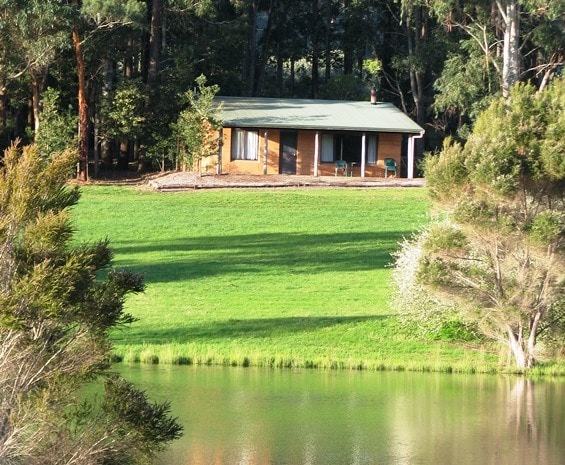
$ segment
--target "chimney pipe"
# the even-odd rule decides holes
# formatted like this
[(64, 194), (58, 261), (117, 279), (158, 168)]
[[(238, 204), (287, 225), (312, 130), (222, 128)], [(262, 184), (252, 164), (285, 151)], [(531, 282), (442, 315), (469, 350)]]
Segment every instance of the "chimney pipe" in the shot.
[(370, 101), (371, 105), (376, 105), (377, 103), (377, 95), (376, 90), (374, 86), (372, 86), (370, 92)]

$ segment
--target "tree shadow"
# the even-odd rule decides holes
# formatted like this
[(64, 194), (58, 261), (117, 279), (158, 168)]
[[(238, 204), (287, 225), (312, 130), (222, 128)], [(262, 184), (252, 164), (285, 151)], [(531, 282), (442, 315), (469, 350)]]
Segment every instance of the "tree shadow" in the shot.
[(113, 249), (116, 255), (115, 265), (145, 275), (147, 283), (191, 280), (227, 274), (256, 273), (278, 273), (291, 272), (295, 274), (311, 274), (329, 271), (338, 272), (350, 272), (386, 268), (391, 262), (391, 252), (408, 231), (397, 231), (393, 232), (321, 234), (293, 234), (276, 233), (229, 236), (187, 237), (160, 242), (143, 243), (142, 241), (133, 241), (114, 245)]
[[(336, 316), (302, 317), (258, 318), (250, 319), (230, 319), (223, 321), (212, 321), (199, 324), (187, 324), (186, 326), (162, 327), (152, 329), (149, 335), (145, 330), (136, 335), (137, 329), (128, 327), (127, 334), (127, 339), (142, 337), (145, 342), (156, 344), (176, 342), (210, 342), (214, 340), (222, 340), (220, 341), (243, 339), (261, 339), (290, 334), (305, 333), (325, 328), (343, 326), (370, 321), (384, 321), (390, 318), (390, 315), (370, 315), (366, 316)], [(123, 336), (116, 334), (115, 342), (120, 343)], [(121, 342), (126, 342), (125, 337)]]

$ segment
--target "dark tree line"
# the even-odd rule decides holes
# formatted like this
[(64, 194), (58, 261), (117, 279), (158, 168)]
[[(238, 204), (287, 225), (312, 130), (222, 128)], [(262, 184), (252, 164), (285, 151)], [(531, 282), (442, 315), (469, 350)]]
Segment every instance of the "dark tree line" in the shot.
[[(463, 137), (478, 113), (499, 93), (505, 94), (516, 81), (529, 81), (541, 89), (562, 70), (565, 59), (565, 7), (561, 1), (475, 0), (467, 3), (459, 0), (289, 0), (2, 0), (0, 10), (0, 131), (4, 148), (15, 138), (76, 144), (81, 158), (79, 177), (87, 178), (87, 159), (91, 159), (91, 176), (103, 169), (127, 168), (135, 160), (141, 168), (152, 163), (165, 166), (176, 158), (174, 124), (187, 103), (181, 96), (194, 87), (197, 76), (205, 75), (209, 84), (219, 86), (222, 95), (232, 95), (344, 99), (367, 99), (370, 86), (377, 86), (379, 98), (396, 104), (427, 129), (426, 148), (435, 148), (447, 134)], [(64, 123), (75, 126), (71, 141)], [(47, 91), (52, 105), (42, 104)], [(379, 63), (376, 74), (370, 63)]]

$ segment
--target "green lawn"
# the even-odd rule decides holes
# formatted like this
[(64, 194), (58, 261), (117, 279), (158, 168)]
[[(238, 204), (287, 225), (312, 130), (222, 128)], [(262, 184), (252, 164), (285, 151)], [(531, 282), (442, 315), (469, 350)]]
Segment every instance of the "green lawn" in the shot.
[(481, 371), (495, 369), (499, 357), (482, 348), (415, 340), (402, 333), (389, 307), (391, 254), (401, 239), (427, 220), (428, 203), (426, 190), (414, 188), (364, 189), (234, 189), (163, 194), (126, 187), (84, 187), (82, 199), (73, 212), (78, 241), (91, 241), (108, 237), (115, 252), (115, 265), (145, 274), (146, 293), (128, 298), (126, 309), (140, 319), (131, 326), (114, 334), (116, 358), (126, 361), (249, 365)]

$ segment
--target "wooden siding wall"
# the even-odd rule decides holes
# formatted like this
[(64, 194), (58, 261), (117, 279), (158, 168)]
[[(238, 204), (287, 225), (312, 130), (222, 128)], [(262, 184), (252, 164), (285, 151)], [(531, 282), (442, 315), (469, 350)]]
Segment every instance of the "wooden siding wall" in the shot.
[(397, 133), (380, 133), (379, 136), (377, 165), (373, 176), (384, 176), (384, 158), (392, 158), (396, 160), (397, 166), (397, 177), (400, 177), (401, 169), (402, 137), (402, 135)]
[[(255, 174), (260, 175), (264, 173), (265, 131), (268, 135), (267, 144), (268, 151), (267, 158), (267, 174), (279, 174), (280, 142), (280, 130), (259, 130), (259, 153), (258, 160), (231, 160), (231, 128), (224, 128), (223, 133), (222, 160), (222, 173), (241, 174)], [(394, 158), (397, 163), (397, 176), (400, 176), (400, 170), (402, 143), (402, 135), (397, 133), (378, 133), (378, 144), (377, 163), (373, 165), (365, 164), (365, 177), (384, 177), (384, 158)], [(314, 175), (315, 144), (315, 131), (298, 131), (297, 148), (297, 175)], [(335, 172), (334, 163), (323, 163), (319, 162), (318, 171), (319, 176), (333, 176)], [(360, 163), (355, 165), (353, 175), (359, 177), (361, 168)], [(321, 132), (320, 134), (320, 152), (321, 150)]]
[[(276, 130), (268, 130), (268, 139), (267, 174), (279, 174), (280, 145), (280, 131)], [(264, 151), (264, 144), (263, 149)]]
[(297, 150), (297, 175), (314, 175), (315, 132), (311, 131), (298, 131)]

